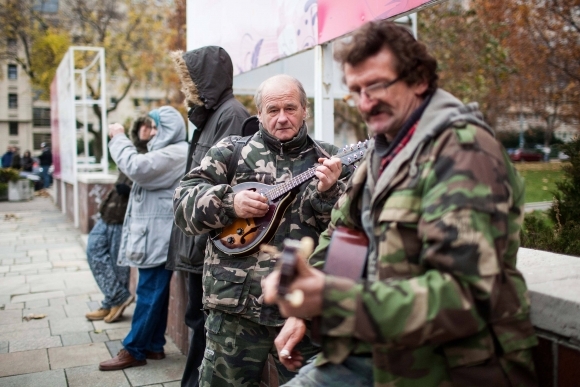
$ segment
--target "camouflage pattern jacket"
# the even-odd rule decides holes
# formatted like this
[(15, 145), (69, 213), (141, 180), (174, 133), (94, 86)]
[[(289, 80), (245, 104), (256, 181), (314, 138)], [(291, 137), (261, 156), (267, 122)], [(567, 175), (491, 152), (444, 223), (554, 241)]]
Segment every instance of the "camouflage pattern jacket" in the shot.
[(320, 266), (334, 229), (341, 225), (365, 231), (370, 240), (366, 279), (356, 282), (343, 278), (328, 276), (325, 284), (321, 327), (323, 356), (318, 358), (319, 365), (325, 362), (341, 363), (348, 355), (372, 354), (375, 386), (526, 386), (536, 384), (530, 348), (538, 343), (529, 318), (529, 301), (524, 280), (516, 265), (520, 229), (523, 218), (523, 182), (489, 128), (482, 120), (476, 104), (464, 105), (447, 92), (438, 89), (428, 104), (410, 141), (378, 177), (379, 160), (374, 142), (332, 212), (329, 228), (322, 234), (317, 248), (310, 259), (313, 266)]
[[(175, 222), (187, 235), (199, 235), (221, 228), (231, 223), (235, 218), (232, 186), (245, 182), (259, 182), (265, 184), (280, 184), (312, 167), (321, 156), (303, 126), (295, 138), (283, 144), (261, 128), (241, 150), (241, 157), (231, 184), (227, 180), (227, 169), (234, 150), (234, 143), (240, 136), (227, 137), (209, 150), (199, 166), (186, 175), (174, 193)], [(204, 267), (204, 293), (203, 300), (205, 308), (215, 309), (232, 314), (240, 314), (261, 325), (280, 326), (284, 321), (275, 305), (262, 305), (261, 279), (272, 272), (275, 262), (270, 254), (260, 252), (244, 257), (232, 257), (218, 250), (212, 243), (207, 243)], [(307, 235), (316, 240), (328, 224), (332, 208), (340, 195), (344, 192), (345, 182), (350, 176), (350, 168), (344, 167), (340, 179), (334, 188), (320, 194), (317, 189), (318, 180), (314, 178), (298, 187), (299, 191), (282, 218), (276, 234), (268, 244), (281, 248), (285, 238), (300, 239)], [(317, 142), (329, 154), (336, 154), (338, 149), (329, 143)]]

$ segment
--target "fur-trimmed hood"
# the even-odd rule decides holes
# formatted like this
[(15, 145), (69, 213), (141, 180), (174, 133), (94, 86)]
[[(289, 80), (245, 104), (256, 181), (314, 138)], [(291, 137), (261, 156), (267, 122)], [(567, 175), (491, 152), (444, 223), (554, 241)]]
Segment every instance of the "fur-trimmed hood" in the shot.
[(189, 108), (195, 108), (203, 105), (208, 110), (214, 110), (233, 93), (233, 67), (231, 59), (229, 55), (223, 48), (215, 46), (207, 46), (186, 52), (180, 51), (171, 52), (171, 56), (174, 61), (176, 68), (182, 84), (182, 91), (185, 96), (185, 105)]

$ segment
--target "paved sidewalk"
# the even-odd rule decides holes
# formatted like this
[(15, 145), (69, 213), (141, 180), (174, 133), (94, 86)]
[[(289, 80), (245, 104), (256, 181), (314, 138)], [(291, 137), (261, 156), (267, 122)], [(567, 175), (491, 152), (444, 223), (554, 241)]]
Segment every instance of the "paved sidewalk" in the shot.
[[(31, 386), (54, 387), (138, 386), (175, 387), (179, 386), (186, 360), (168, 336), (165, 350), (167, 357), (163, 360), (149, 360), (146, 366), (126, 369), (122, 371), (98, 372), (98, 363), (115, 356), (121, 346), (121, 342), (129, 330), (134, 304), (127, 309), (122, 320), (109, 325), (102, 321), (88, 322), (84, 316), (87, 311), (98, 309), (102, 296), (94, 280), (87, 264), (83, 240), (87, 238), (56, 208), (51, 198), (36, 197), (30, 202), (0, 202), (0, 387), (20, 387)], [(31, 315), (46, 315), (42, 318), (26, 320)]]

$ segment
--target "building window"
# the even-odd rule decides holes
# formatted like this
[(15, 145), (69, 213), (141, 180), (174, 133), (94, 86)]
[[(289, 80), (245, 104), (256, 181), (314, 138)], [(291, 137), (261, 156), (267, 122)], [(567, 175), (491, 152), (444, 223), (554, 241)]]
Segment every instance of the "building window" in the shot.
[(141, 103), (140, 99), (136, 98), (133, 99), (134, 107), (138, 108), (139, 106), (140, 108)]
[(18, 107), (18, 95), (16, 94), (12, 94), (12, 93), (8, 95), (8, 105), (9, 109), (17, 109)]
[(50, 108), (42, 108), (36, 107), (34, 108), (33, 109), (33, 126), (38, 127), (38, 126), (42, 126), (46, 127), (51, 125), (50, 118), (51, 120), (51, 113)]
[(50, 143), (51, 141), (51, 134), (49, 133), (33, 133), (33, 149), (36, 150), (42, 149), (40, 145), (44, 142), (46, 143)]
[(9, 135), (13, 136), (17, 136), (18, 134), (18, 122), (9, 122)]
[(38, 12), (45, 13), (57, 13), (59, 8), (58, 0), (36, 0), (33, 4), (33, 10)]
[(112, 97), (111, 96), (110, 101), (111, 106), (115, 106), (117, 103), (117, 99), (116, 97)]
[(17, 66), (13, 64), (8, 64), (8, 79), (17, 79)]

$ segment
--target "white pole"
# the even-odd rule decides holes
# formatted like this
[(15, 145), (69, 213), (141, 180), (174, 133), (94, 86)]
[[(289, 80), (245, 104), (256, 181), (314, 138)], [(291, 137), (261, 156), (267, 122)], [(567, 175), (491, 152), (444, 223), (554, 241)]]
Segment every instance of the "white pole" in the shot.
[[(74, 224), (78, 229), (79, 223), (79, 205), (78, 190), (77, 151), (77, 144), (74, 140), (74, 151), (72, 157), (73, 161), (72, 165), (73, 173), (73, 214)], [(75, 98), (76, 94), (75, 75), (75, 49), (71, 47), (70, 64), (70, 72), (72, 93), (72, 97), (73, 119), (74, 117), (73, 123), (76, 129), (76, 109)]]
[[(101, 165), (103, 169), (103, 173), (107, 174), (109, 166), (108, 165), (107, 130), (108, 130), (107, 119), (107, 115), (106, 111), (107, 107), (107, 97), (106, 80), (105, 57), (105, 49), (101, 47), (100, 52), (100, 63), (101, 89), (101, 121), (103, 126), (102, 129), (102, 152)], [(97, 140), (95, 138), (95, 143)]]
[(325, 141), (330, 143), (334, 143), (334, 103), (332, 89), (333, 68), (332, 49), (332, 44), (323, 44), (314, 47), (315, 61), (314, 94), (314, 138)]

